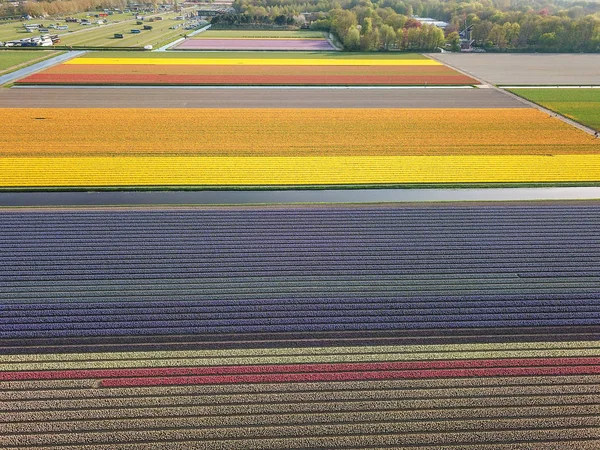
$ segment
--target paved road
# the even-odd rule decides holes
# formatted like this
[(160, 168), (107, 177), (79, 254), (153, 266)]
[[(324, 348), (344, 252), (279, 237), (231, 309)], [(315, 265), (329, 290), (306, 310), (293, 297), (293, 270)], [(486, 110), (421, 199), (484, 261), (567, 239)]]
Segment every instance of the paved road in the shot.
[(487, 89), (325, 89), (305, 88), (301, 89), (245, 88), (228, 89), (222, 88), (129, 88), (16, 88), (0, 90), (0, 107), (60, 107), (71, 108), (94, 107), (103, 108), (107, 107), (214, 108), (260, 107), (269, 108), (275, 107), (298, 108), (306, 107), (361, 108), (475, 108), (479, 107), (524, 108), (525, 104), (499, 92)]
[(459, 189), (358, 189), (354, 190), (332, 189), (241, 191), (171, 191), (79, 192), (0, 192), (0, 207), (39, 207), (123, 205), (131, 206), (140, 205), (221, 205), (255, 204), (316, 203), (328, 202), (345, 203), (434, 202), (473, 202), (571, 200), (591, 200), (600, 198), (600, 187), (565, 187), (563, 188), (509, 188)]

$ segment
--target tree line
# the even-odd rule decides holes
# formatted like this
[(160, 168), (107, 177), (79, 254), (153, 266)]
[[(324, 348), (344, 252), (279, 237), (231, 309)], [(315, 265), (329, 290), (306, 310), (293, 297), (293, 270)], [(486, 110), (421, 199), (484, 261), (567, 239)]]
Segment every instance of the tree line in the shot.
[[(311, 28), (335, 33), (347, 50), (431, 50), (446, 44), (457, 50), (460, 44), (459, 32), (464, 31), (463, 37), (473, 41), (474, 45), (492, 51), (551, 51), (574, 52), (600, 52), (600, 2), (557, 0), (468, 0), (464, 1), (418, 0), (235, 0), (233, 4), (238, 16), (244, 16), (244, 22), (260, 21), (266, 24), (279, 16), (280, 23), (290, 18), (289, 23), (299, 24), (298, 17), (302, 14), (310, 18)], [(427, 25), (422, 25), (414, 17), (429, 17), (449, 23), (444, 32)]]
[(27, 15), (34, 17), (59, 16), (64, 16), (98, 9), (123, 8), (127, 7), (127, 0), (56, 0), (54, 1), (27, 1), (19, 4), (5, 3), (0, 5), (0, 17), (19, 17)]
[[(438, 47), (450, 47), (457, 51), (460, 47), (459, 32), (476, 46), (491, 51), (549, 51), (572, 52), (600, 52), (600, 2), (556, 0), (354, 0), (234, 0), (235, 13), (214, 17), (213, 22), (221, 26), (254, 27), (283, 26), (302, 27), (307, 19), (312, 29), (334, 33), (347, 50), (433, 50)], [(0, 4), (0, 17), (19, 17), (26, 14), (36, 17), (47, 16), (62, 16), (102, 8), (125, 8), (128, 0), (45, 0)], [(444, 30), (419, 22), (417, 17), (430, 17), (450, 24)], [(175, 0), (155, 0), (151, 3), (167, 3)]]

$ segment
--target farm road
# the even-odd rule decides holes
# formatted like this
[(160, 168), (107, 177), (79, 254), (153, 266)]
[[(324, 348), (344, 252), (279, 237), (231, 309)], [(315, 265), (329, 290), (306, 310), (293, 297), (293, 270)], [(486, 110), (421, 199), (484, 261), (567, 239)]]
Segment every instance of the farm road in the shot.
[(446, 53), (444, 54), (428, 54), (432, 58), (456, 68), (472, 76), (492, 84), (501, 85), (511, 84), (522, 85), (588, 85), (600, 83), (600, 54), (594, 54), (485, 54), (472, 54)]
[(0, 90), (0, 107), (89, 108), (122, 108), (127, 107), (150, 108), (315, 108), (462, 108), (525, 108), (523, 103), (498, 91), (486, 89), (437, 89), (433, 88), (419, 89), (336, 89), (310, 88), (295, 89), (281, 88), (172, 88), (168, 87), (126, 88), (16, 88)]

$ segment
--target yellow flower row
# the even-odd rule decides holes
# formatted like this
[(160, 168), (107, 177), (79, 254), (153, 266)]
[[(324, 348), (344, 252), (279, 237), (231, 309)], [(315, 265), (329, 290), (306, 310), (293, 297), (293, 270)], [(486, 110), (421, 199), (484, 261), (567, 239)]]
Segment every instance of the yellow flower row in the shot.
[(405, 352), (403, 346), (331, 347), (261, 349), (251, 350), (165, 351), (71, 354), (12, 355), (3, 356), (4, 362), (0, 367), (0, 371), (73, 370), (100, 369), (112, 368), (169, 367), (268, 364), (343, 363), (446, 360), (513, 358), (546, 358), (595, 357), (600, 356), (600, 349), (597, 342), (583, 342), (561, 343), (518, 343), (523, 345), (488, 345), (474, 346), (467, 344), (414, 346), (426, 350), (409, 349)]
[(12, 157), (0, 158), (0, 187), (113, 186), (215, 186), (360, 184), (509, 182), (600, 182), (600, 155), (578, 155), (538, 156), (506, 155), (502, 156), (363, 156), (341, 157), (116, 157)]
[(78, 58), (68, 61), (62, 64), (69, 65), (232, 65), (289, 66), (406, 66), (439, 66), (443, 64), (436, 61), (428, 59), (420, 59), (416, 60), (404, 59), (330, 59), (272, 58), (152, 58), (97, 58)]
[(3, 109), (3, 129), (0, 141), (0, 156), (53, 156), (165, 155), (188, 156), (326, 156), (489, 155), (512, 154), (517, 155), (600, 154), (600, 141), (581, 131), (534, 109), (56, 109)]

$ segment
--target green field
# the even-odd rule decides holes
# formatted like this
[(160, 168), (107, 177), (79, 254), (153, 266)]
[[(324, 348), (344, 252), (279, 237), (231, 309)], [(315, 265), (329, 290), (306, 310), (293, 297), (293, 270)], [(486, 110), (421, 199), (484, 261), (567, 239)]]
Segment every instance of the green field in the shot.
[[(62, 19), (38, 19), (25, 22), (12, 22), (0, 25), (0, 41), (17, 40), (40, 35), (39, 32), (29, 33), (23, 28), (23, 23), (36, 23), (48, 26), (52, 24), (65, 25), (69, 26), (69, 30), (63, 30), (49, 29), (48, 34), (56, 34), (60, 36), (61, 41), (59, 45), (69, 46), (106, 47), (143, 47), (150, 44), (156, 47), (164, 45), (192, 31), (181, 28), (173, 30), (169, 27), (185, 23), (181, 20), (174, 20), (174, 18), (182, 13), (169, 12), (152, 15), (146, 15), (142, 25), (138, 25), (133, 13), (114, 14), (103, 19), (109, 22), (105, 24), (82, 25), (77, 23), (67, 23)], [(94, 17), (95, 12), (73, 15), (78, 18), (86, 18), (95, 23), (99, 18)], [(150, 22), (149, 19), (153, 16), (161, 16), (163, 20)], [(125, 38), (119, 39), (114, 38), (114, 34), (123, 34)], [(132, 34), (131, 29), (140, 29), (142, 33)], [(144, 25), (151, 25), (153, 30), (143, 30)]]
[(23, 51), (19, 50), (0, 50), (0, 74), (22, 67), (29, 65), (28, 63), (32, 63), (50, 58), (51, 57), (59, 55), (61, 52), (49, 50), (27, 50)]
[(322, 51), (314, 52), (307, 52), (297, 51), (293, 52), (279, 51), (236, 51), (234, 54), (230, 51), (219, 51), (203, 52), (199, 51), (145, 52), (118, 52), (104, 51), (101, 53), (90, 52), (80, 57), (81, 58), (165, 58), (172, 59), (179, 58), (183, 59), (188, 58), (217, 58), (230, 59), (234, 57), (238, 59), (251, 59), (255, 58), (262, 59), (266, 58), (273, 59), (395, 59), (393, 60), (402, 59), (416, 60), (429, 59), (422, 55), (415, 53), (399, 53), (395, 52), (385, 53), (345, 53), (333, 51), (327, 52)]
[[(129, 21), (133, 20), (133, 16), (130, 14), (114, 14), (103, 19), (107, 20), (108, 24), (100, 25), (96, 24), (90, 25), (82, 25), (78, 23), (65, 22), (64, 18), (34, 19), (27, 21), (22, 21), (4, 23), (0, 25), (0, 41), (4, 41), (17, 40), (40, 35), (42, 33), (36, 32), (30, 33), (25, 30), (24, 24), (40, 24), (47, 27), (51, 25), (66, 25), (70, 28), (67, 30), (58, 30), (49, 28), (49, 34), (57, 34), (63, 38), (71, 34), (82, 31), (89, 31), (105, 27), (109, 25), (127, 20)], [(94, 17), (95, 12), (91, 13), (82, 13), (73, 15), (72, 17), (81, 19), (86, 18), (93, 22), (100, 19)]]
[(274, 38), (323, 38), (324, 34), (319, 31), (312, 31), (308, 30), (304, 31), (300, 30), (296, 31), (262, 30), (212, 30), (212, 29), (197, 35), (192, 38), (197, 39), (206, 38), (210, 39), (223, 38)]
[(600, 131), (600, 89), (560, 89), (509, 89), (513, 93), (558, 113), (564, 116), (596, 130)]
[[(143, 25), (137, 25), (135, 19), (112, 25), (101, 26), (85, 32), (75, 33), (65, 36), (61, 41), (61, 45), (100, 47), (143, 47), (146, 45), (152, 45), (156, 47), (177, 39), (184, 34), (191, 32), (180, 28), (173, 30), (169, 28), (184, 22), (180, 20), (178, 21), (172, 20), (178, 13), (160, 14), (165, 20), (150, 22), (147, 17), (143, 22)], [(138, 34), (132, 34), (131, 29), (138, 29), (142, 31)], [(117, 33), (123, 34), (124, 38), (120, 39), (113, 36)], [(144, 25), (152, 26), (152, 30), (143, 30)]]

